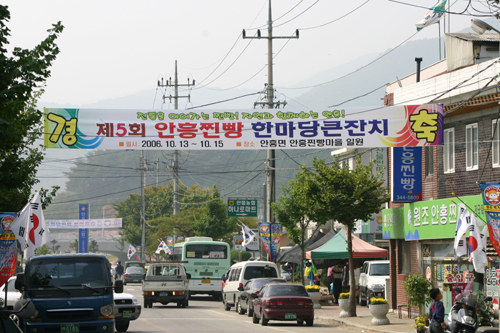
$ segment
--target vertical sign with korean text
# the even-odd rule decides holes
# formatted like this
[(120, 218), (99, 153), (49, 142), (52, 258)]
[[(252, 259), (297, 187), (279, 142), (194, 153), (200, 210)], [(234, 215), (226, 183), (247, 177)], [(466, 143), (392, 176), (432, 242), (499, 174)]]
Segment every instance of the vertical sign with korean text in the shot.
[(262, 247), (269, 257), (270, 259), (271, 257), (271, 230), (270, 223), (259, 223), (259, 232), (262, 243)]
[(481, 184), (480, 183), (482, 195), (484, 207), (484, 211), (486, 216), (490, 238), (490, 242), (495, 249), (498, 255), (500, 256), (500, 183), (485, 183)]
[(414, 202), (422, 200), (422, 147), (393, 147), (392, 150), (391, 176), (392, 181), (391, 192), (392, 195), (391, 200), (394, 202)]
[[(89, 236), (88, 228), (80, 228), (79, 231), (79, 253), (88, 253), (88, 234)], [(88, 219), (89, 217), (89, 204), (79, 204), (79, 219), (84, 220)]]
[(270, 261), (274, 261), (279, 251), (279, 249), (282, 237), (282, 226), (278, 223), (271, 223), (271, 236), (270, 234), (271, 240), (271, 257)]
[(0, 286), (3, 286), (6, 282), (14, 273), (16, 268), (17, 260), (17, 239), (14, 233), (10, 230), (10, 226), (17, 216), (17, 213), (0, 213), (1, 226), (0, 235)]

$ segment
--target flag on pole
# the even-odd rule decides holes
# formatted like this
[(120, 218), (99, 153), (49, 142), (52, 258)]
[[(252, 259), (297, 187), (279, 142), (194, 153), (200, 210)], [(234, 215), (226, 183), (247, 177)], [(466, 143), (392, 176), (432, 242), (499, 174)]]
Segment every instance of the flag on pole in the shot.
[(469, 250), (472, 261), (473, 261), (474, 269), (476, 272), (484, 274), (485, 270), (483, 269), (488, 265), (488, 261), (486, 253), (486, 246), (487, 234), (488, 226), (481, 221), (473, 214), (471, 221), (469, 239)]
[(127, 255), (128, 259), (130, 260), (132, 256), (136, 253), (136, 248), (134, 246), (130, 245), (129, 246), (129, 247)]
[(458, 221), (456, 227), (456, 231), (454, 245), (455, 252), (457, 257), (460, 257), (467, 254), (467, 247), (465, 234), (470, 227), (471, 223), (471, 215), (464, 204), (459, 204), (459, 215)]
[(156, 254), (160, 254), (162, 250), (163, 251), (167, 254), (171, 255), (172, 253), (172, 252), (169, 246), (162, 240), (161, 241), (155, 252)]
[(43, 213), (41, 200), (39, 192), (37, 192), (30, 202), (27, 203), (17, 218), (11, 224), (10, 228), (15, 235), (18, 241), (19, 241), (24, 252), (24, 258), (28, 259), (36, 254), (36, 250), (46, 243), (50, 242), (50, 233), (46, 225)]
[(244, 224), (241, 221), (240, 223), (242, 227), (242, 232), (244, 240), (243, 241), (242, 246), (246, 247), (249, 244), (254, 240), (255, 236), (256, 236), (254, 231), (253, 231)]
[(416, 23), (417, 31), (419, 31), (426, 27), (435, 23), (439, 22), (442, 17), (446, 12), (445, 7), (447, 0), (443, 0), (440, 4), (431, 8), (430, 9), (422, 20)]

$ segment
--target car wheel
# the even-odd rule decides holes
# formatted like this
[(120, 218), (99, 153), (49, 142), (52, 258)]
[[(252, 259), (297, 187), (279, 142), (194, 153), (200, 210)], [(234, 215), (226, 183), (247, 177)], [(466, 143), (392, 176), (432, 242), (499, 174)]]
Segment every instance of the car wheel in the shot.
[(238, 314), (243, 315), (246, 313), (246, 310), (242, 308), (241, 303), (241, 302), (239, 299), (236, 305), (236, 310)]
[(255, 310), (253, 313), (252, 321), (254, 324), (258, 324), (260, 320), (257, 316)]
[(226, 311), (230, 311), (231, 308), (227, 302), (225, 298), (224, 301), (224, 310)]
[(314, 318), (312, 318), (304, 320), (306, 321), (306, 325), (309, 326), (313, 326), (314, 320)]
[(186, 308), (187, 306), (187, 300), (183, 300), (181, 304), (181, 306), (182, 308)]
[(127, 284), (124, 280), (123, 285), (125, 286)]
[(144, 308), (148, 308), (148, 303), (146, 299), (144, 299)]
[(362, 293), (360, 290), (359, 297), (359, 303), (361, 306), (365, 306), (366, 304), (366, 300), (365, 302), (362, 298)]
[(250, 317), (253, 315), (253, 310), (248, 302), (247, 303), (247, 316)]
[(269, 319), (266, 319), (264, 313), (265, 312), (262, 312), (261, 317), (261, 325), (263, 326), (267, 326), (269, 321)]
[(125, 322), (115, 323), (115, 325), (116, 331), (121, 332), (126, 332), (128, 330), (129, 326), (129, 321), (127, 321)]
[(297, 320), (297, 324), (299, 325), (303, 325), (304, 321), (305, 320)]

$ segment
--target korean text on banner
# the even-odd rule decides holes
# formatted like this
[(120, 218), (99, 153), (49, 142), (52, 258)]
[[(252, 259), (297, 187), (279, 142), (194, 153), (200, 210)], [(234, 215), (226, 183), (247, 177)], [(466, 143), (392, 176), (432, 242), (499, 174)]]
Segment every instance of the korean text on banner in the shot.
[(22, 210), (20, 214), (11, 225), (11, 229), (20, 243), (24, 253), (24, 258), (27, 259), (35, 255), (36, 249), (49, 242), (50, 242), (50, 238), (49, 231), (46, 226), (43, 214), (41, 200), (39, 192), (37, 192), (33, 198)]
[(89, 229), (96, 228), (100, 229), (105, 228), (122, 228), (122, 218), (110, 218), (108, 219), (92, 219), (70, 220), (46, 220), (46, 224), (48, 228), (66, 229), (85, 228)]
[(490, 238), (490, 242), (495, 249), (498, 255), (500, 256), (500, 183), (484, 183), (480, 184), (483, 200), (484, 207), (484, 211), (486, 216)]
[(17, 242), (16, 237), (10, 229), (10, 225), (15, 219), (17, 217), (17, 213), (0, 213), (1, 226), (0, 233), (0, 286), (4, 285), (9, 278), (14, 274), (16, 268), (17, 258)]
[(259, 232), (262, 243), (262, 246), (265, 252), (268, 254), (269, 258), (271, 258), (271, 244), (270, 223), (259, 223)]
[(443, 104), (429, 104), (427, 105), (403, 105), (380, 107), (362, 108), (280, 111), (276, 110), (175, 110), (175, 112), (154, 110), (80, 109), (44, 109), (44, 140), (46, 148), (99, 149), (204, 150), (217, 149), (297, 149), (359, 147), (389, 147), (443, 145)]
[(392, 201), (397, 202), (414, 202), (422, 200), (422, 147), (394, 147), (392, 150), (392, 162), (391, 166), (392, 170), (391, 174), (392, 178)]
[(271, 226), (271, 261), (273, 261), (274, 262), (277, 255), (278, 254), (281, 241), (282, 237), (282, 226), (278, 223), (272, 223)]

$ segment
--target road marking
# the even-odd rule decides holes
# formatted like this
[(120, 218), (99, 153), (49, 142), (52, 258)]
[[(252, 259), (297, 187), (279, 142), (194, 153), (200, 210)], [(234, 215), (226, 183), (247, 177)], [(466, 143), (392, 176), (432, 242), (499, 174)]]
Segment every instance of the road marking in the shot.
[(141, 318), (138, 318), (152, 326), (161, 330), (164, 332), (172, 333), (174, 333), (170, 331), (165, 329), (165, 328), (158, 326), (145, 319)]
[[(290, 333), (292, 331), (288, 330), (290, 329), (286, 330), (275, 327), (265, 326), (267, 329), (271, 329), (284, 332)], [(253, 321), (248, 321), (244, 320), (243, 322), (248, 324), (257, 325), (252, 322)], [(264, 326), (260, 326), (263, 327), (264, 327)]]
[(211, 310), (207, 310), (204, 312), (210, 312), (220, 315), (233, 318), (234, 320), (234, 317), (228, 314), (222, 313), (217, 311)]

